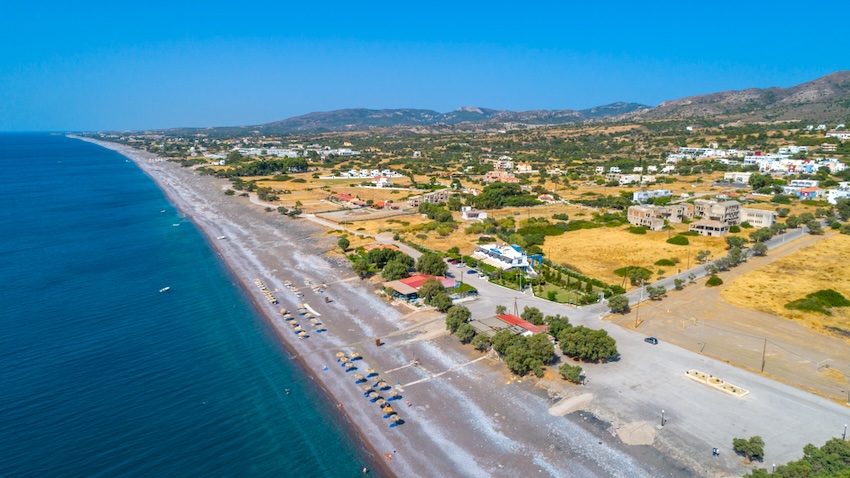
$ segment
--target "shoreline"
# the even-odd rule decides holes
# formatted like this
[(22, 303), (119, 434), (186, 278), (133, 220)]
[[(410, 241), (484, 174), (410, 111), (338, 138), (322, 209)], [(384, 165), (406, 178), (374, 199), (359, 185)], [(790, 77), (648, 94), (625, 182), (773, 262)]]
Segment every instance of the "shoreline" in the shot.
[[(83, 137), (69, 135), (70, 138), (86, 141), (116, 152), (134, 162), (144, 174), (152, 180), (176, 209), (186, 216), (200, 232), (205, 241), (225, 267), (227, 274), (239, 284), (242, 293), (249, 301), (256, 314), (261, 316), (287, 352), (288, 359), (292, 360), (313, 386), (318, 395), (327, 401), (325, 409), (338, 416), (336, 422), (341, 424), (345, 432), (354, 442), (366, 460), (365, 464), (371, 476), (388, 477), (397, 476), (388, 465), (380, 457), (378, 450), (368, 442), (362, 429), (358, 427), (350, 414), (342, 407), (333, 406), (338, 403), (332, 393), (320, 380), (317, 373), (312, 370), (303, 358), (286, 339), (281, 329), (275, 325), (274, 319), (251, 292), (251, 284), (235, 270), (234, 264), (228, 261), (228, 254), (219, 247), (212, 232), (202, 224), (196, 221), (191, 211), (187, 211), (185, 205), (162, 183), (160, 178), (152, 174), (140, 164), (141, 159), (127, 154), (120, 148), (110, 147), (114, 144)], [(134, 150), (145, 155), (151, 154), (140, 150)]]

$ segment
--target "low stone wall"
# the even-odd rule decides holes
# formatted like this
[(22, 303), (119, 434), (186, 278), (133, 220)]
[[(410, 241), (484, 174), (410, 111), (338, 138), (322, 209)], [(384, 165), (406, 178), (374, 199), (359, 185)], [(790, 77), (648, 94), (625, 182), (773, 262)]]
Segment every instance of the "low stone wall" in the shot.
[(749, 394), (750, 392), (740, 387), (708, 374), (692, 369), (685, 372), (686, 377), (708, 386), (737, 397), (742, 398)]

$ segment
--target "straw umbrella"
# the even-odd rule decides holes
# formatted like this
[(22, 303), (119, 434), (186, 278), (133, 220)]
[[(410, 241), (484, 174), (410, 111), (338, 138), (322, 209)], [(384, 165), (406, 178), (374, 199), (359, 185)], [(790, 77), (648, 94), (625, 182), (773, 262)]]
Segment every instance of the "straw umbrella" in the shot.
[(376, 399), (376, 403), (380, 406), (383, 407), (387, 402), (385, 399), (381, 398), (377, 400)]
[(361, 358), (361, 355), (357, 352), (351, 352), (350, 354), (350, 358), (354, 359)]
[(342, 359), (341, 358), (346, 356), (346, 354), (344, 352), (340, 351), (335, 354), (335, 355), (338, 359)]
[(314, 323), (319, 323), (319, 319), (318, 319), (314, 317), (309, 319), (311, 320), (310, 321)]
[(363, 392), (368, 394), (371, 390), (372, 392), (372, 388), (370, 385), (366, 384), (367, 385), (362, 385), (361, 388), (363, 391)]
[(361, 374), (357, 373), (359, 374), (355, 374), (355, 378), (357, 382), (360, 382), (365, 380), (365, 377)]
[(397, 398), (399, 397), (399, 393), (397, 391), (393, 390), (392, 389), (389, 393), (390, 397), (393, 398)]
[(301, 326), (300, 325), (296, 325), (298, 326), (294, 327), (294, 331), (298, 332), (302, 332), (303, 330)]
[(364, 371), (370, 376), (376, 373), (374, 369), (372, 368), (368, 368)]
[(306, 332), (302, 331), (298, 333), (298, 336), (301, 338), (305, 338), (307, 336)]
[(379, 394), (376, 392), (373, 391), (368, 394), (369, 399), (373, 401), (379, 398)]
[(394, 410), (391, 406), (387, 405), (381, 410), (386, 414), (384, 415), (390, 415), (394, 414)]
[(401, 417), (396, 414), (393, 414), (390, 418), (393, 422), (397, 423), (401, 421)]
[(376, 384), (376, 388), (381, 389), (385, 388), (387, 387), (387, 383), (384, 381), (382, 380)]

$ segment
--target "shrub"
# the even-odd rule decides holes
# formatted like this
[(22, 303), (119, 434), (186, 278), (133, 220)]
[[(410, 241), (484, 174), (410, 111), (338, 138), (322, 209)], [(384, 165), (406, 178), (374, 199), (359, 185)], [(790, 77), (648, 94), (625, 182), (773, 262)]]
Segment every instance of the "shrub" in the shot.
[(565, 363), (559, 367), (559, 372), (564, 379), (572, 383), (581, 383), (581, 375), (583, 371), (580, 366), (573, 366)]
[(741, 227), (736, 225), (732, 225), (734, 226), (730, 226), (730, 228), (729, 232), (732, 233), (740, 233), (741, 231)]
[(661, 259), (655, 262), (656, 267), (657, 266), (661, 266), (668, 267), (675, 266), (675, 262), (669, 259)]
[(483, 352), (490, 348), (490, 338), (483, 334), (478, 334), (472, 339), (471, 343), (475, 349)]
[(678, 235), (682, 236), (695, 237), (699, 236), (699, 233), (696, 231), (692, 231), (688, 230), (690, 231), (685, 231), (678, 234)]
[(707, 281), (706, 282), (706, 286), (711, 286), (709, 287), (718, 286), (724, 283), (723, 282), (721, 278), (716, 275), (711, 275)]
[(689, 241), (688, 238), (681, 235), (677, 235), (677, 236), (672, 237), (666, 241), (666, 242), (670, 244), (677, 245), (685, 246), (689, 245)]
[(735, 438), (733, 440), (733, 448), (737, 453), (746, 457), (748, 461), (752, 461), (754, 458), (757, 459), (763, 457), (764, 453), (764, 440), (759, 436), (754, 436), (749, 439)]
[(635, 227), (630, 227), (628, 228), (628, 232), (633, 234), (644, 235), (647, 233), (647, 229), (644, 227), (637, 226)]

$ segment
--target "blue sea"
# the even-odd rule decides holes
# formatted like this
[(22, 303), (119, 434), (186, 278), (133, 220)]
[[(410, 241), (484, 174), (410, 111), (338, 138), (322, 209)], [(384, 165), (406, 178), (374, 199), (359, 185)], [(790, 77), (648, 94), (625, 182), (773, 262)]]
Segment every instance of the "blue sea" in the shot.
[(289, 359), (270, 326), (261, 318), (199, 231), (170, 204), (154, 183), (122, 155), (63, 135), (33, 134), (0, 134), (0, 476), (64, 477), (125, 476), (341, 476), (359, 476), (366, 459), (328, 410), (333, 405)]

